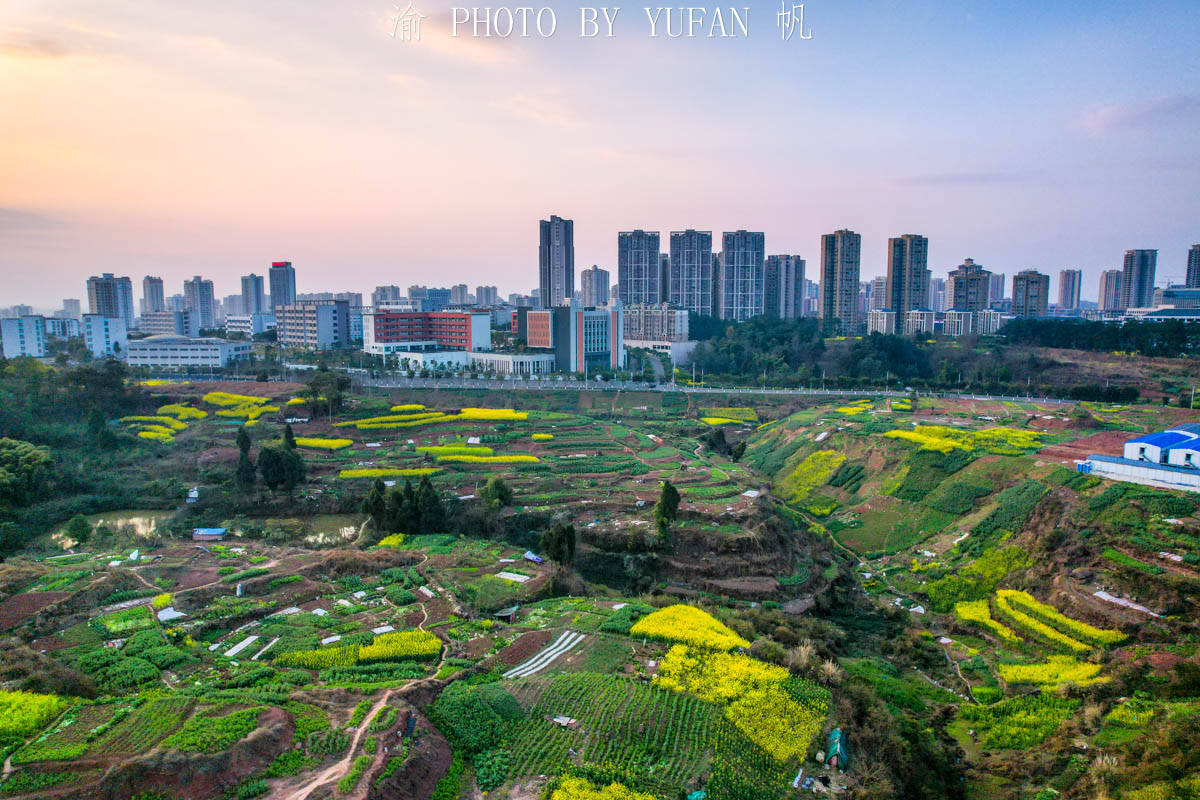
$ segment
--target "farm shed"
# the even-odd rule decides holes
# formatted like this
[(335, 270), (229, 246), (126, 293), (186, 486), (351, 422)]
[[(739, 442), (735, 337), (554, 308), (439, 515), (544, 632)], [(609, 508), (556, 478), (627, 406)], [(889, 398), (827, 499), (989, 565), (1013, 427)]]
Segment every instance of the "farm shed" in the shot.
[(223, 541), (227, 534), (226, 528), (195, 528), (192, 534), (193, 541)]
[(494, 617), (508, 623), (515, 623), (520, 607), (518, 604), (510, 607), (499, 610), (493, 614)]

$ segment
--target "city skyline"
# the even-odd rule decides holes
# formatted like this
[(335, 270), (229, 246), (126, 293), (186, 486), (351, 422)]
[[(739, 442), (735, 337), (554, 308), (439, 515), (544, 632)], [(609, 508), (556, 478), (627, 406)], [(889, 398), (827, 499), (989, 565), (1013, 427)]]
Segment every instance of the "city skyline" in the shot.
[[(1183, 282), (1188, 248), (1196, 242), (1196, 149), (1200, 116), (1193, 5), (1182, 1), (1135, 4), (1008, 4), (1000, 26), (993, 15), (943, 2), (809, 7), (813, 40), (780, 42), (771, 27), (775, 6), (755, 4), (756, 34), (741, 41), (652, 42), (635, 35), (603, 41), (452, 41), (431, 24), (427, 41), (406, 46), (388, 35), (390, 5), (359, 2), (331, 7), (295, 2), (284, 15), (216, 2), (202, 8), (136, 8), (111, 0), (86, 6), (18, 0), (0, 20), (0, 176), (0, 294), (44, 305), (80, 294), (74, 272), (161, 276), (174, 287), (194, 274), (261, 272), (273, 258), (294, 258), (307, 275), (334, 274), (348, 288), (420, 282), (430, 273), (525, 290), (538, 255), (528, 225), (553, 209), (575, 220), (578, 262), (616, 271), (616, 230), (763, 230), (771, 252), (795, 253), (816, 264), (820, 234), (848, 226), (863, 235), (862, 274), (883, 274), (888, 236), (915, 229), (931, 240), (929, 264), (937, 275), (970, 256), (998, 271), (1083, 269), (1085, 298), (1128, 248), (1158, 248), (1160, 276)], [(713, 111), (731, 103), (744, 110), (735, 126)], [(898, 69), (889, 45), (898, 36), (910, 44)], [(455, 236), (463, 217), (472, 219), (473, 237)], [(423, 12), (439, 20), (449, 9), (423, 3)], [(796, 124), (815, 118), (837, 118), (837, 126)], [(661, 124), (630, 123), (649, 114)]]

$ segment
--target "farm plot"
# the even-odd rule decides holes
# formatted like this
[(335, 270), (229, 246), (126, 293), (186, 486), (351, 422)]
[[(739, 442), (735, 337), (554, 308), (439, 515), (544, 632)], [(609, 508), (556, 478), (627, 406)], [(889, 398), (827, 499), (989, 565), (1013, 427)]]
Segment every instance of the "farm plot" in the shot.
[(153, 699), (143, 704), (97, 739), (88, 752), (95, 754), (131, 754), (143, 752), (156, 744), (174, 730), (182, 721), (192, 707), (192, 698), (174, 696)]
[[(721, 711), (710, 703), (616, 676), (585, 673), (562, 675), (517, 686), (517, 692), (530, 706), (524, 720), (519, 723), (512, 739), (512, 777), (560, 772), (570, 760), (569, 751), (574, 749), (586, 763), (609, 764), (677, 789), (704, 772), (711, 759), (715, 730), (721, 719)], [(564, 724), (553, 721), (558, 716)]]

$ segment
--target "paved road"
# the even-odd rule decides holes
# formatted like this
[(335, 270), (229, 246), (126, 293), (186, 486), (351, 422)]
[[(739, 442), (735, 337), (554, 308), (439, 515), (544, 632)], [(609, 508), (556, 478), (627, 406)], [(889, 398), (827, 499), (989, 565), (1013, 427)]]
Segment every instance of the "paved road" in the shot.
[[(572, 390), (579, 391), (646, 391), (746, 395), (818, 396), (823, 397), (909, 397), (909, 392), (894, 390), (849, 390), (779, 387), (775, 388), (694, 386), (670, 383), (651, 384), (634, 381), (620, 381), (580, 380), (573, 377), (530, 379), (520, 379), (493, 377), (454, 377), (430, 378), (390, 376), (372, 376), (367, 370), (346, 370), (356, 388), (506, 389), (537, 391)], [(971, 393), (921, 392), (921, 396), (927, 397), (992, 401), (1031, 402), (1074, 406), (1075, 401), (1036, 396), (1008, 396)], [(255, 382), (252, 376), (191, 375), (186, 376), (165, 374), (153, 376), (170, 379)], [(285, 380), (305, 382), (310, 369), (291, 369)]]

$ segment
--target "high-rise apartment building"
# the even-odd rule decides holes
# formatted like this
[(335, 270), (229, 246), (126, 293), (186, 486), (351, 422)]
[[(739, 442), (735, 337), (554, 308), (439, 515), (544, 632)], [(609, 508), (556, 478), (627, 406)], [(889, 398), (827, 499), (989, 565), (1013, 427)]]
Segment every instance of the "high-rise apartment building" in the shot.
[(670, 291), (663, 283), (663, 271), (660, 232), (639, 230), (618, 232), (617, 278), (619, 289), (618, 294), (622, 303), (626, 305), (655, 305), (666, 301), (666, 294)]
[(143, 295), (141, 305), (141, 313), (144, 314), (160, 312), (165, 310), (165, 304), (164, 285), (161, 277), (145, 276), (143, 280)]
[(928, 307), (934, 311), (940, 313), (947, 310), (947, 284), (945, 279), (939, 278), (935, 278), (930, 280), (930, 290), (929, 294)]
[(1060, 271), (1059, 282), (1059, 292), (1058, 309), (1063, 310), (1075, 310), (1079, 308), (1081, 291), (1082, 271), (1078, 269), (1068, 269)]
[(350, 341), (349, 304), (346, 300), (327, 300), (276, 307), (275, 311), (277, 338), (280, 344), (291, 347), (321, 350), (344, 348)]
[(803, 315), (803, 286), (805, 282), (805, 260), (797, 255), (771, 255), (766, 258), (764, 270), (764, 305), (763, 312), (766, 316), (781, 319), (796, 319)]
[(906, 234), (899, 237), (890, 238), (888, 242), (888, 257), (886, 287), (887, 296), (882, 307), (897, 312), (898, 318), (902, 318), (911, 310), (928, 308), (930, 272), (927, 266), (928, 258), (928, 238), (913, 234)]
[(974, 262), (973, 259), (967, 258), (959, 267), (949, 273), (946, 288), (946, 302), (949, 309), (974, 312), (986, 309), (992, 296), (992, 284), (993, 274)]
[(1122, 270), (1104, 270), (1100, 277), (1098, 301), (1100, 312), (1113, 312), (1122, 310)]
[(1121, 288), (1122, 294), (1122, 309), (1148, 307), (1152, 305), (1154, 288), (1157, 254), (1157, 250), (1151, 249), (1127, 250), (1124, 257)]
[(79, 299), (67, 298), (62, 301), (62, 306), (61, 315), (67, 318), (79, 320), (82, 314), (81, 309), (81, 302)]
[(492, 307), (499, 304), (498, 288), (493, 285), (481, 285), (476, 287), (475, 298), (475, 305), (478, 307)]
[(469, 292), (466, 284), (456, 284), (450, 288), (450, 305), (459, 306), (464, 306), (468, 304), (468, 296)]
[(101, 358), (109, 356), (119, 357), (123, 355), (127, 342), (127, 329), (121, 316), (110, 317), (99, 313), (83, 315), (82, 326), (85, 345), (95, 358)]
[(1049, 276), (1028, 268), (1016, 274), (1013, 283), (1013, 314), (1017, 316), (1042, 317), (1048, 313), (1049, 283)]
[[(672, 306), (688, 310), (703, 315), (713, 316), (713, 259), (711, 231), (700, 231), (690, 229), (683, 231), (672, 231), (670, 237), (669, 296), (666, 301)], [(621, 303), (628, 302), (622, 293)]]
[(764, 232), (739, 231), (723, 233), (723, 248), (719, 315), (722, 319), (742, 321), (764, 313), (764, 277), (765, 241)]
[(877, 310), (886, 309), (887, 293), (887, 276), (881, 276), (872, 279), (870, 282), (870, 295), (869, 299), (868, 310)]
[(861, 236), (853, 231), (843, 229), (822, 236), (821, 246), (822, 254), (820, 285), (819, 314), (826, 331), (853, 334), (858, 332), (860, 325), (858, 296), (860, 276)]
[(609, 287), (610, 273), (593, 264), (593, 268), (581, 271), (582, 303), (584, 307), (595, 307), (609, 305)]
[(254, 273), (241, 277), (241, 310), (237, 313), (244, 315), (263, 313), (271, 310), (266, 307), (266, 300), (263, 277)]
[(373, 307), (378, 308), (389, 305), (399, 304), (404, 296), (400, 287), (393, 285), (384, 285), (376, 287), (371, 296), (371, 302)]
[(1185, 285), (1188, 288), (1200, 288), (1200, 244), (1196, 244), (1190, 247), (1188, 255)]
[(539, 295), (542, 307), (552, 307), (570, 303), (575, 290), (574, 271), (573, 221), (552, 215), (549, 220), (541, 220), (539, 224)]
[(105, 273), (98, 277), (93, 276), (87, 280), (87, 289), (90, 313), (108, 317), (121, 319), (127, 330), (135, 327), (133, 297), (131, 280), (127, 277), (116, 277), (111, 273)]
[(194, 278), (184, 282), (184, 297), (185, 309), (195, 312), (201, 329), (210, 329), (216, 327), (216, 305), (212, 280), (205, 280), (200, 276), (194, 276)]
[(290, 261), (278, 261), (271, 264), (268, 275), (271, 303), (274, 308), (287, 305), (296, 304), (296, 284), (295, 271)]
[(1006, 277), (1005, 273), (991, 273), (988, 296), (986, 303), (988, 307), (996, 307), (1002, 304), (1005, 299), (1005, 289)]

